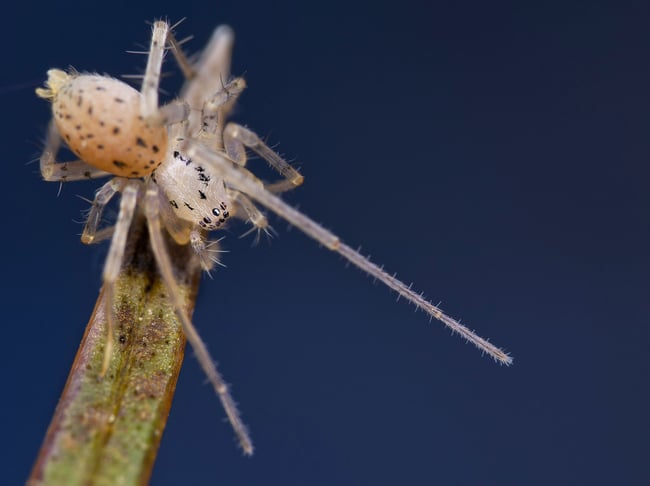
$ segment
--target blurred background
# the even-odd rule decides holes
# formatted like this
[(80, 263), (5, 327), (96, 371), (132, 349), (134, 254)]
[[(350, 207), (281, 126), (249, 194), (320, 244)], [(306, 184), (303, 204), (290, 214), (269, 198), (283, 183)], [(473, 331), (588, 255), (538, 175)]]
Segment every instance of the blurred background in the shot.
[[(242, 457), (219, 404), (190, 351), (187, 355), (151, 484), (303, 485), (650, 484), (649, 246), (650, 70), (648, 60), (650, 5), (646, 2), (486, 2), (382, 1), (275, 2), (115, 1), (108, 3), (52, 2), (36, 8), (24, 1), (5, 8), (5, 44), (0, 82), (5, 178), (0, 200), (4, 215), (2, 244), (3, 394), (0, 427), (5, 438), (0, 457), (4, 484), (22, 484), (29, 474), (97, 295), (106, 247), (86, 247), (79, 242), (81, 213), (100, 181), (66, 184), (41, 182), (37, 164), (50, 107), (33, 94), (49, 67), (68, 67), (116, 75), (137, 73), (145, 58), (124, 52), (148, 44), (151, 19), (187, 17), (177, 36), (194, 35), (186, 50), (199, 51), (217, 24), (229, 23), (237, 34), (232, 73), (245, 75), (248, 85), (235, 117), (266, 138), (305, 174), (305, 184), (285, 199), (385, 266), (483, 336), (512, 353), (516, 361), (510, 369), (498, 365), (364, 275), (278, 219), (271, 219), (280, 236), (252, 247), (253, 237), (238, 238), (248, 228), (234, 225), (225, 232), (225, 268), (203, 281), (194, 320), (230, 384), (257, 446), (254, 458)], [(164, 80), (163, 87), (173, 94), (181, 82), (178, 75)], [(170, 56), (165, 70), (177, 72)]]

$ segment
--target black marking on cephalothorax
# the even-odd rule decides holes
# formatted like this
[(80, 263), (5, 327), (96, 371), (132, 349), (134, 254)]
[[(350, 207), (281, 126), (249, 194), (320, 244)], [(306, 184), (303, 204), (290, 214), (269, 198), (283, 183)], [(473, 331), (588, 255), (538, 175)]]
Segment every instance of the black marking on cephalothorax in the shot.
[(175, 200), (171, 200), (169, 201), (172, 206), (176, 209), (180, 208), (179, 207), (176, 201)]
[(212, 220), (210, 218), (206, 217), (204, 217), (203, 220), (206, 224), (211, 224), (212, 222)]
[(99, 150), (103, 150), (104, 149), (104, 145), (102, 144), (98, 144), (96, 148)]
[(205, 172), (205, 168), (201, 166), (199, 166), (194, 169), (198, 172)]
[(189, 209), (193, 211), (194, 209), (191, 205), (186, 202), (184, 202), (184, 205)]
[(200, 227), (205, 228), (206, 228), (206, 225), (204, 221), (199, 221), (199, 223), (198, 223)]
[(121, 169), (126, 167), (127, 165), (128, 164), (122, 161), (117, 160), (113, 160), (113, 164), (117, 167)]
[(224, 210), (228, 207), (227, 206), (225, 202), (221, 202), (220, 205), (221, 209)]
[(82, 105), (83, 101), (83, 97), (80, 95), (79, 97), (78, 95), (77, 102), (77, 106), (80, 107)]
[(140, 146), (141, 147), (146, 148), (148, 147), (146, 143), (141, 137), (137, 137), (136, 140), (136, 145)]
[(153, 145), (152, 148), (152, 150), (154, 153), (158, 153), (160, 149), (159, 148), (157, 145)]
[(124, 103), (124, 100), (122, 98), (116, 97), (115, 96), (114, 101), (117, 103)]
[(87, 110), (87, 114), (90, 115), (94, 114), (93, 113), (93, 107), (91, 106), (89, 106)]
[(84, 173), (84, 177), (89, 178), (91, 178), (91, 172), (89, 171), (85, 171)]
[(200, 190), (198, 191), (201, 199), (207, 199), (207, 197), (204, 192), (203, 192)]
[(114, 127), (112, 131), (113, 134), (115, 135), (119, 134), (120, 130), (119, 127)]
[(204, 183), (205, 186), (207, 186), (211, 179), (210, 176), (203, 173), (199, 173), (198, 178), (199, 181), (203, 183)]
[(131, 171), (131, 175), (136, 176), (140, 176), (140, 172), (138, 171)]
[(106, 89), (105, 87), (101, 86), (96, 86), (95, 90), (96, 89), (98, 91), (105, 91)]
[(227, 218), (229, 217), (229, 213), (228, 211), (224, 211), (223, 214), (224, 217)]
[(173, 152), (173, 157), (178, 160), (185, 163), (186, 166), (189, 166), (192, 162), (192, 160), (181, 155), (180, 152), (176, 151)]

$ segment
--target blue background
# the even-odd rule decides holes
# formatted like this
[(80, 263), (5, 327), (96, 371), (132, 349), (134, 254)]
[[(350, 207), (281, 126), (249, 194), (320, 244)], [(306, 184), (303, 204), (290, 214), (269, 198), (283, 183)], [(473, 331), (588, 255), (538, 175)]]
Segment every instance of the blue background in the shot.
[[(238, 240), (244, 226), (226, 231), (226, 268), (203, 282), (194, 320), (232, 386), (258, 450), (254, 458), (241, 457), (219, 404), (189, 352), (152, 479), (153, 484), (303, 485), (556, 484), (650, 484), (649, 225), (648, 165), (650, 124), (648, 2), (428, 2), (414, 0), (365, 2), (331, 0), (327, 2), (52, 2), (37, 8), (27, 2), (5, 8), (3, 64), (0, 81), (4, 173), (1, 304), (3, 312), (1, 450), (2, 484), (22, 484), (28, 475), (98, 292), (105, 249), (80, 244), (80, 212), (88, 205), (75, 196), (91, 197), (98, 182), (67, 184), (57, 198), (58, 185), (40, 181), (37, 164), (25, 164), (38, 155), (49, 116), (47, 104), (32, 94), (50, 66), (120, 74), (138, 72), (145, 59), (124, 52), (148, 43), (147, 19), (188, 17), (178, 35), (196, 35), (186, 49), (199, 51), (217, 24), (230, 23), (237, 35), (233, 73), (245, 75), (248, 85), (236, 117), (276, 145), (305, 174), (305, 185), (285, 198), (408, 281), (452, 315), (514, 354), (514, 367), (500, 367), (369, 279), (276, 218), (272, 221), (281, 236), (250, 249), (252, 239)], [(163, 84), (171, 93), (178, 87), (178, 75)]]

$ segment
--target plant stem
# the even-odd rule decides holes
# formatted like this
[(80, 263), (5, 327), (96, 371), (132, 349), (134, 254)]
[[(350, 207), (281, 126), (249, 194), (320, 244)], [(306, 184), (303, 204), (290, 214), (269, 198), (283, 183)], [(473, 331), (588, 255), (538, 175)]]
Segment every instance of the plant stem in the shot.
[[(66, 384), (29, 479), (28, 485), (142, 485), (148, 482), (169, 412), (184, 353), (185, 338), (175, 312), (169, 301), (148, 244), (148, 236), (141, 221), (136, 221), (130, 235), (125, 261), (116, 288), (115, 308), (116, 326), (110, 366), (103, 379), (100, 374), (106, 340), (104, 291), (100, 293), (73, 364)], [(192, 312), (198, 288), (200, 269), (190, 249), (168, 242), (177, 278), (183, 294), (188, 314)]]

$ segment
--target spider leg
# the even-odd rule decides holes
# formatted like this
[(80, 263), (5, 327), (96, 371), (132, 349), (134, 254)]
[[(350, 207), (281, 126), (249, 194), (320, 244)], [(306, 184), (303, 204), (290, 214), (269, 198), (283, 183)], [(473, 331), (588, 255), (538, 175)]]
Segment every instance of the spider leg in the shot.
[(123, 261), (126, 243), (128, 234), (138, 201), (141, 182), (136, 179), (116, 179), (124, 185), (121, 189), (122, 195), (119, 212), (103, 273), (103, 277), (106, 307), (107, 339), (101, 373), (103, 377), (109, 366), (112, 353), (115, 316), (114, 312), (115, 296), (115, 286)]
[(142, 95), (141, 100), (140, 111), (143, 117), (149, 117), (157, 113), (158, 109), (158, 94), (161, 70), (168, 29), (168, 24), (163, 21), (158, 21), (154, 23), (149, 53), (141, 90)]
[(202, 123), (201, 130), (198, 137), (213, 148), (217, 150), (222, 150), (224, 144), (222, 127), (225, 126), (227, 115), (230, 111), (243, 91), (246, 87), (246, 81), (242, 78), (235, 78), (221, 86), (212, 96), (207, 99), (203, 105), (201, 115)]
[(228, 185), (244, 193), (274, 212), (324, 246), (340, 255), (357, 267), (375, 278), (423, 311), (444, 324), (454, 332), (459, 334), (500, 363), (508, 365), (512, 363), (512, 358), (506, 353), (454, 319), (448, 316), (437, 306), (426, 300), (407, 285), (382, 269), (358, 252), (340, 241), (339, 237), (286, 203), (266, 189), (260, 187), (256, 179), (245, 170), (234, 166), (231, 161), (220, 154), (212, 151), (198, 142), (186, 139), (181, 145), (182, 150), (192, 159), (208, 164), (218, 171)]
[(68, 162), (57, 162), (55, 158), (61, 146), (62, 141), (55, 124), (53, 120), (48, 125), (45, 147), (40, 158), (40, 168), (41, 174), (44, 180), (49, 181), (63, 182), (104, 177), (111, 174), (95, 168), (80, 159)]
[(253, 228), (242, 235), (242, 237), (247, 235), (250, 231), (257, 230), (258, 234), (256, 240), (256, 244), (259, 239), (259, 235), (260, 231), (264, 231), (268, 236), (272, 230), (273, 231), (266, 216), (262, 213), (248, 197), (241, 192), (232, 189), (228, 192), (235, 207), (234, 216), (245, 220), (253, 225)]
[[(82, 243), (87, 244), (97, 243), (99, 239), (105, 239), (106, 235), (98, 235), (98, 228), (105, 208), (115, 194), (123, 189), (127, 181), (126, 179), (117, 177), (112, 179), (102, 186), (96, 193), (90, 209), (88, 213), (87, 220), (81, 238)], [(111, 227), (111, 233), (115, 230)], [(102, 238), (97, 237), (102, 236)]]
[(198, 226), (190, 232), (190, 243), (192, 248), (199, 258), (202, 268), (209, 274), (214, 267), (215, 264), (224, 266), (216, 255), (222, 252), (220, 249), (219, 240), (206, 241), (203, 231)]
[[(211, 98), (218, 89), (229, 81), (232, 49), (234, 41), (234, 33), (230, 27), (223, 25), (216, 28), (208, 44), (201, 54), (197, 62), (193, 64), (194, 75), (183, 87), (180, 97), (188, 103), (193, 111), (200, 112), (203, 106), (204, 101)], [(188, 133), (197, 134), (201, 129), (202, 121), (200, 117), (190, 117)]]
[(141, 115), (155, 125), (170, 125), (178, 122), (187, 119), (189, 115), (189, 108), (186, 103), (176, 101), (159, 108), (158, 104), (159, 98), (159, 89), (160, 77), (166, 44), (169, 31), (169, 27), (167, 23), (163, 21), (158, 21), (154, 23), (149, 53), (146, 67), (141, 89), (140, 110)]
[(173, 25), (167, 35), (167, 42), (174, 57), (186, 80), (192, 80), (196, 75), (196, 71), (190, 60), (188, 58), (183, 51), (181, 46), (181, 42), (177, 41), (172, 31), (178, 24)]
[(295, 169), (267, 145), (252, 131), (240, 125), (230, 122), (225, 128), (223, 135), (225, 150), (229, 157), (234, 161), (240, 165), (245, 166), (247, 161), (246, 152), (247, 147), (256, 153), (269, 163), (271, 167), (283, 176), (284, 180), (274, 184), (266, 186), (267, 191), (276, 192), (284, 192), (295, 188), (303, 183), (304, 177)]
[(171, 261), (163, 239), (159, 208), (159, 196), (157, 187), (150, 183), (147, 189), (145, 197), (145, 210), (151, 245), (157, 264), (173, 305), (181, 322), (186, 337), (190, 343), (201, 366), (208, 377), (222, 404), (242, 448), (246, 454), (251, 455), (254, 449), (246, 428), (241, 419), (235, 403), (206, 346), (200, 337), (185, 310), (178, 286), (174, 277)]

